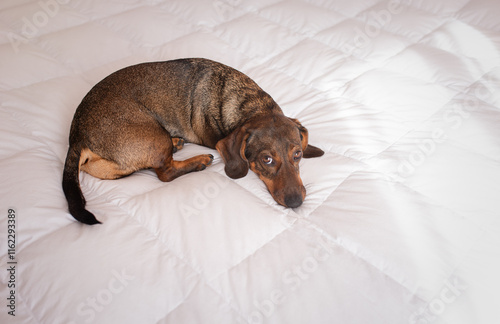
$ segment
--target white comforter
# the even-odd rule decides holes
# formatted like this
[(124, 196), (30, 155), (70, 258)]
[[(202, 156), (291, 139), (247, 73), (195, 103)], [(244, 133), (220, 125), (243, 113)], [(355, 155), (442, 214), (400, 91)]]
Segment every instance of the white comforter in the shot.
[[(184, 323), (383, 324), (428, 323), (455, 324), (500, 323), (500, 2), (493, 0), (338, 0), (257, 0), (164, 1), (2, 0), (0, 7), (0, 323)], [(213, 150), (191, 144), (175, 155), (180, 160), (203, 152), (216, 155), (214, 164), (204, 171), (183, 176), (171, 183), (162, 183), (149, 169), (120, 180), (103, 181), (81, 173), (82, 188), (90, 209), (105, 224), (94, 226), (81, 225), (69, 215), (61, 184), (70, 124), (77, 105), (95, 83), (119, 68), (141, 62), (165, 60), (184, 57), (206, 57), (244, 71), (276, 100), (288, 116), (298, 118), (310, 131), (310, 142), (326, 151), (324, 157), (301, 161), (301, 174), (309, 195), (302, 206), (294, 210), (278, 206), (254, 173), (235, 181), (224, 175), (222, 158)]]

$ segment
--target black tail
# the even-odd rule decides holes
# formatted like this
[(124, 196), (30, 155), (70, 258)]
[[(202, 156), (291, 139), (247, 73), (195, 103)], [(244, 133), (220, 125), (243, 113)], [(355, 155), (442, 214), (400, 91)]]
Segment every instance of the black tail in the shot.
[(70, 214), (77, 220), (83, 223), (91, 225), (101, 223), (96, 219), (94, 215), (85, 209), (86, 202), (80, 187), (79, 176), (80, 151), (76, 151), (70, 147), (66, 159), (63, 175), (63, 184), (62, 184), (64, 193), (68, 202), (69, 210)]

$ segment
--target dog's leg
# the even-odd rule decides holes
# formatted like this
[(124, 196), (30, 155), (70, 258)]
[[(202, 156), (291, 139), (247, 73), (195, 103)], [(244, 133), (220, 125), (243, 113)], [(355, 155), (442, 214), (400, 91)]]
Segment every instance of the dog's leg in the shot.
[[(203, 170), (212, 163), (213, 159), (213, 155), (209, 154), (205, 155), (199, 155), (183, 161), (176, 161), (169, 155), (161, 166), (154, 169), (157, 175), (160, 180), (165, 182), (169, 182), (184, 174), (195, 171), (199, 171)], [(173, 153), (174, 153), (182, 149), (184, 145), (184, 139), (177, 137), (172, 137), (172, 149)]]
[(111, 180), (119, 178), (128, 175), (132, 173), (137, 170), (131, 169), (123, 169), (116, 163), (105, 159), (88, 149), (84, 149), (81, 154), (81, 165), (80, 169), (98, 178), (107, 180)]
[(176, 161), (171, 158), (173, 157), (168, 157), (163, 165), (159, 167), (154, 169), (157, 173), (158, 177), (161, 181), (168, 182), (173, 180), (180, 176), (181, 176), (190, 172), (203, 170), (212, 163), (214, 157), (210, 154), (203, 155), (199, 155), (183, 161)]

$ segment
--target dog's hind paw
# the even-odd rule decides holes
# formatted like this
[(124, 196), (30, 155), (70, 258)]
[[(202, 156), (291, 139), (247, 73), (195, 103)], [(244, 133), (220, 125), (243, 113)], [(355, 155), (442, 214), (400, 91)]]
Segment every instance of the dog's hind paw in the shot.
[(184, 139), (175, 137), (176, 138), (172, 138), (173, 149), (173, 153), (174, 153), (180, 150), (184, 147), (184, 143), (185, 143)]

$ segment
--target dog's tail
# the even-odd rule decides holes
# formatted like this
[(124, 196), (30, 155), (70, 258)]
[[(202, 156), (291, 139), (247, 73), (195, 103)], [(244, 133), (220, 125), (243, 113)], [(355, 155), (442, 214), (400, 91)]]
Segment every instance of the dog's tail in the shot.
[(96, 219), (94, 215), (85, 209), (86, 202), (80, 187), (79, 177), (80, 165), (80, 158), (81, 150), (75, 150), (74, 148), (70, 147), (66, 158), (63, 175), (63, 182), (62, 184), (64, 193), (67, 200), (70, 214), (77, 220), (83, 223), (91, 225), (101, 223)]

